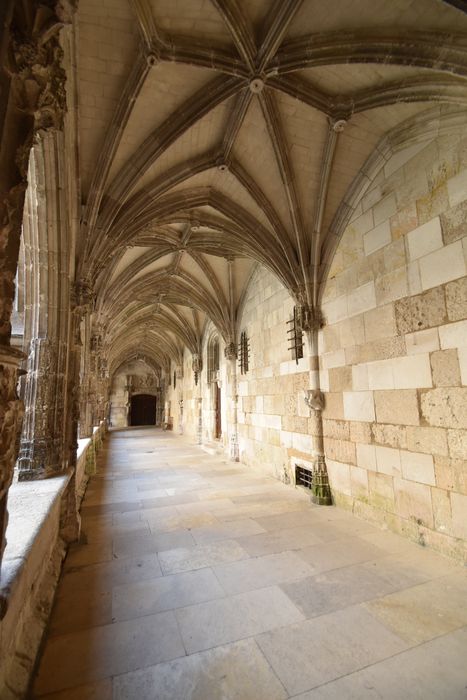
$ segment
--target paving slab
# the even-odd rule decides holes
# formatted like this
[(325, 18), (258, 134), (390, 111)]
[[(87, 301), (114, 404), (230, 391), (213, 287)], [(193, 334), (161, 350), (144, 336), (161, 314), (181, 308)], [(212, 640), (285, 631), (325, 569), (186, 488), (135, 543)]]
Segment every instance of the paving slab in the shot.
[(299, 700), (369, 699), (388, 700), (467, 700), (467, 570), (429, 550), (334, 507), (315, 507), (306, 493), (216, 455), (208, 455), (186, 438), (151, 429), (112, 431), (99, 455), (97, 474), (92, 477), (83, 504), (82, 541), (72, 546), (66, 558), (32, 697), (49, 700)]

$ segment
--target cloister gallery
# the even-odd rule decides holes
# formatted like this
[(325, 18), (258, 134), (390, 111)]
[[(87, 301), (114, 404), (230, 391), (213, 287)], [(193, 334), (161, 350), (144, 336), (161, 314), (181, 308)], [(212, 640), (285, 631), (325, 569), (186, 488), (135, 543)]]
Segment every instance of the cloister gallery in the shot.
[(0, 13), (0, 697), (4, 700), (29, 696), (70, 700), (152, 698), (465, 698), (467, 639), (467, 174), (467, 8), (462, 0), (97, 0), (1, 0)]

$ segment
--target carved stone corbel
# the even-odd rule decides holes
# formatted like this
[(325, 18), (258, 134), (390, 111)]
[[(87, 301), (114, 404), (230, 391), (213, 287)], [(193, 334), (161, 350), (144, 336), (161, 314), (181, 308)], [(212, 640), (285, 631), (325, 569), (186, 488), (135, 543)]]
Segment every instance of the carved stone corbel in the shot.
[(305, 394), (304, 399), (305, 403), (311, 410), (316, 411), (322, 411), (324, 408), (324, 394), (320, 390), (316, 389), (309, 389), (305, 390)]
[(237, 358), (237, 348), (236, 344), (232, 341), (228, 343), (227, 343), (224, 350), (224, 354), (226, 359), (229, 360), (236, 360)]

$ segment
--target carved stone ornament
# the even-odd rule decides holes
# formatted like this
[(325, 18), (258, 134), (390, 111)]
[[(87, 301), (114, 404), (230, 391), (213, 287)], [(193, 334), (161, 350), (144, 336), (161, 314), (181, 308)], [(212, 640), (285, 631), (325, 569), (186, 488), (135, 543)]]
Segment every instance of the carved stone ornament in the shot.
[(322, 411), (324, 408), (324, 397), (323, 393), (319, 390), (315, 389), (315, 390), (310, 389), (305, 391), (304, 401), (308, 407), (312, 410), (317, 411)]
[(316, 331), (323, 327), (324, 321), (321, 310), (316, 307), (312, 307), (305, 303), (304, 303), (297, 306), (297, 312), (300, 326), (303, 331)]
[(70, 293), (71, 310), (78, 312), (82, 316), (87, 310), (91, 311), (94, 307), (95, 300), (96, 296), (90, 283), (82, 280), (79, 280), (71, 284)]
[(61, 129), (66, 108), (66, 93), (65, 89), (66, 73), (62, 67), (63, 51), (59, 42), (58, 33), (63, 26), (72, 22), (73, 15), (76, 9), (76, 2), (72, 0), (59, 0), (55, 2), (45, 2), (37, 3), (32, 21), (33, 31), (31, 35), (25, 35), (16, 28), (12, 30), (10, 72), (15, 79), (15, 103), (21, 111), (34, 116), (34, 132), (51, 128)]
[(235, 343), (234, 342), (230, 342), (226, 344), (224, 352), (226, 360), (236, 360), (237, 358), (237, 347)]

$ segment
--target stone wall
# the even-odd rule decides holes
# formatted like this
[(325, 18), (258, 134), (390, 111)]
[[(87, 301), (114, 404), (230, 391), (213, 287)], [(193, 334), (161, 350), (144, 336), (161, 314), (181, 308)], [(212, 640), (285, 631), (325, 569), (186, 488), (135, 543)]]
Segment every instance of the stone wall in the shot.
[[(112, 380), (110, 402), (110, 423), (112, 427), (117, 428), (127, 427), (128, 423), (128, 392), (126, 388), (128, 375), (140, 378), (151, 377), (155, 376), (153, 369), (142, 360), (135, 360), (126, 363), (117, 371)], [(152, 388), (144, 389), (144, 393), (154, 394)]]
[(35, 660), (49, 616), (65, 550), (65, 543), (61, 536), (61, 515), (65, 493), (69, 480), (68, 475), (40, 481), (16, 483), (11, 489), (9, 503), (10, 519), (7, 535), (8, 541), (2, 565), (0, 625), (0, 696), (3, 700), (16, 700), (25, 696)]
[(446, 136), (393, 157), (362, 199), (341, 240), (332, 263), (323, 298), (323, 311), (327, 322), (321, 337), (321, 382), (327, 392), (324, 419), (325, 451), (335, 501), (424, 543), (461, 558), (465, 556), (467, 533), (467, 319), (467, 135)]
[(287, 482), (293, 481), (295, 463), (309, 465), (312, 445), (309, 410), (304, 401), (304, 390), (310, 388), (310, 365), (309, 350), (305, 336), (304, 357), (296, 363), (289, 348), (287, 321), (293, 317), (294, 301), (278, 280), (265, 268), (258, 266), (250, 283), (239, 322), (239, 332), (245, 331), (249, 340), (249, 368), (246, 374), (238, 373), (238, 427), (240, 460)]

